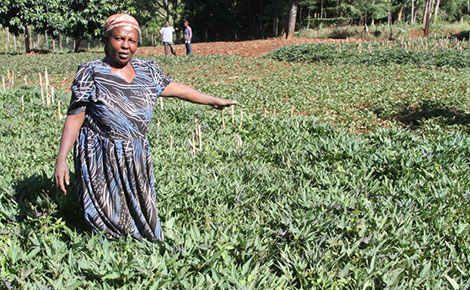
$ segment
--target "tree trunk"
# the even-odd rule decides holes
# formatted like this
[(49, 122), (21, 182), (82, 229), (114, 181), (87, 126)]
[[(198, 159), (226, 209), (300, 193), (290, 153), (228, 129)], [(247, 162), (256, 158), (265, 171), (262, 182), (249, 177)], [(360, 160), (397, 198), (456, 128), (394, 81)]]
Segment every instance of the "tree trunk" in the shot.
[(436, 7), (435, 5), (434, 18), (434, 23), (438, 22), (437, 21), (439, 9), (440, 4), (440, 0), (437, 0)]
[(397, 22), (399, 23), (402, 22), (402, 18), (403, 14), (404, 6), (402, 6), (399, 11), (397, 18)]
[(10, 40), (10, 35), (8, 27), (6, 28), (7, 38), (7, 51), (9, 54), (10, 50), (10, 45), (11, 47)]
[(310, 14), (310, 10), (308, 10), (307, 19), (307, 29), (311, 28), (310, 27), (310, 17), (311, 19)]
[(80, 44), (81, 40), (80, 39), (76, 39), (78, 40), (75, 40), (75, 44), (74, 51), (76, 53), (80, 52)]
[(415, 0), (412, 0), (411, 15), (411, 24), (414, 24), (415, 18)]
[(164, 3), (164, 9), (166, 13), (166, 21), (169, 21), (170, 19), (169, 20), (170, 16), (170, 12), (168, 0), (165, 0)]
[(427, 0), (426, 2), (425, 9), (425, 13), (423, 18), (424, 30), (424, 35), (427, 36), (429, 35), (430, 25), (431, 7), (432, 3), (430, 2), (433, 0)]
[(361, 34), (361, 38), (369, 39), (369, 28), (367, 22), (368, 24), (368, 12), (366, 9), (365, 16), (363, 18), (364, 23), (363, 24), (363, 30)]
[(320, 19), (324, 18), (324, 9), (323, 0), (321, 0), (320, 15)]
[[(371, 18), (371, 26), (374, 26), (375, 25), (375, 21), (374, 12), (372, 11), (370, 16)], [(375, 6), (375, 0), (372, 1), (372, 6)]]
[(26, 27), (25, 40), (25, 51), (26, 53), (30, 53), (31, 51), (31, 31), (29, 26)]
[(392, 40), (393, 31), (392, 30), (392, 12), (390, 11), (388, 11), (388, 22), (390, 34), (389, 36), (389, 40)]
[(287, 23), (288, 25), (286, 34), (286, 38), (288, 39), (292, 39), (294, 35), (296, 20), (297, 13), (299, 0), (290, 0), (289, 7), (289, 17)]

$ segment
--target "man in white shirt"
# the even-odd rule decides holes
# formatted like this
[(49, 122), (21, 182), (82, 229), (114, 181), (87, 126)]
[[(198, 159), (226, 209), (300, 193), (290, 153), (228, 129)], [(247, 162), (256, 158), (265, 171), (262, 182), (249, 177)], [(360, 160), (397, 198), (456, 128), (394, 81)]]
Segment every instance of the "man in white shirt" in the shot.
[(162, 36), (162, 43), (163, 41), (165, 55), (167, 55), (168, 51), (168, 47), (170, 47), (172, 55), (176, 55), (175, 49), (173, 43), (173, 33), (175, 33), (175, 29), (171, 26), (170, 26), (168, 20), (165, 25), (160, 31), (160, 32)]

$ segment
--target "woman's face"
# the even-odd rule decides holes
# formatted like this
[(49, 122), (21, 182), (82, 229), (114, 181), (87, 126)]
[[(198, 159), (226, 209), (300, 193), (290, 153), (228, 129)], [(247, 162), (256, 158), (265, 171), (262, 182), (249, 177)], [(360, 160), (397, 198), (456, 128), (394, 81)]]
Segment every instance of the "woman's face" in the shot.
[(135, 53), (137, 49), (138, 39), (138, 31), (134, 28), (127, 26), (122, 26), (113, 29), (108, 39), (107, 48), (107, 54), (111, 65), (119, 67), (123, 67), (130, 61), (132, 57)]

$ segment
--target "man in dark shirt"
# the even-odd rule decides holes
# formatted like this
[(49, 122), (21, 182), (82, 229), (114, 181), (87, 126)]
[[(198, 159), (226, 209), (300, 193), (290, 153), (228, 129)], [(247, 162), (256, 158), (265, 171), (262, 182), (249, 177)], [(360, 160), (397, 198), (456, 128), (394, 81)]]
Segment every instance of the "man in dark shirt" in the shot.
[(186, 49), (186, 53), (187, 55), (191, 55), (192, 53), (191, 41), (192, 37), (192, 30), (190, 26), (189, 27), (189, 22), (186, 20), (184, 23), (185, 29), (184, 33), (184, 37)]

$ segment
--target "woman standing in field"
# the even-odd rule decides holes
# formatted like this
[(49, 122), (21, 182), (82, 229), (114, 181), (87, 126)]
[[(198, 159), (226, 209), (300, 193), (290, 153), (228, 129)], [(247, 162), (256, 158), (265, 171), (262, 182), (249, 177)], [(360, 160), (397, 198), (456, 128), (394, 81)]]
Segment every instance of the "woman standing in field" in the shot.
[(155, 191), (155, 183), (148, 139), (146, 133), (151, 120), (155, 103), (158, 97), (176, 97), (191, 102), (209, 105), (219, 110), (238, 102), (214, 97), (202, 93), (182, 84), (173, 81), (162, 73), (155, 61), (132, 59), (137, 47), (140, 31), (138, 23), (132, 16), (125, 14), (116, 14), (108, 18), (105, 25), (105, 58), (80, 65), (72, 86), (72, 96), (63, 130), (55, 171), (55, 182), (62, 192), (66, 193), (66, 187), (69, 183), (69, 170), (65, 160), (74, 143), (74, 151), (75, 173), (77, 177), (79, 196), (83, 207), (86, 220), (95, 232), (104, 232), (107, 237), (118, 238), (129, 234), (137, 239), (164, 240), (157, 209)]

